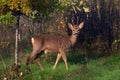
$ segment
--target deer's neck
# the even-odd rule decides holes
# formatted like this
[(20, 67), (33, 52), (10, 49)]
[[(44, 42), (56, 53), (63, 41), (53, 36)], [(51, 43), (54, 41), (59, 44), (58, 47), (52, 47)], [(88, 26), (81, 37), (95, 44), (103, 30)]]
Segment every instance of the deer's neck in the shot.
[(72, 45), (74, 45), (77, 39), (77, 35), (71, 35), (70, 38), (70, 42), (71, 40)]

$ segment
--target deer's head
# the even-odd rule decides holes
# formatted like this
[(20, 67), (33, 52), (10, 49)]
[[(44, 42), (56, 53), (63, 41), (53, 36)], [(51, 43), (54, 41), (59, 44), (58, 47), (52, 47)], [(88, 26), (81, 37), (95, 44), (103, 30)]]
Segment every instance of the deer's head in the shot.
[(78, 25), (73, 25), (70, 23), (68, 23), (68, 27), (71, 29), (72, 33), (72, 35), (78, 35), (80, 29), (82, 29), (84, 25), (84, 22), (82, 22)]

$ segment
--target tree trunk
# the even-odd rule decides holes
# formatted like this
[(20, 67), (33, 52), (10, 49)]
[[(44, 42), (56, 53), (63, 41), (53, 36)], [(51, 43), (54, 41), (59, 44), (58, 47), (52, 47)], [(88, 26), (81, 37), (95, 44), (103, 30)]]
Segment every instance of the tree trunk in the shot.
[(20, 16), (17, 16), (16, 31), (16, 35), (14, 36), (16, 36), (15, 45), (15, 63), (17, 66), (19, 58), (18, 57), (18, 51), (19, 39), (18, 41), (19, 37), (19, 22)]

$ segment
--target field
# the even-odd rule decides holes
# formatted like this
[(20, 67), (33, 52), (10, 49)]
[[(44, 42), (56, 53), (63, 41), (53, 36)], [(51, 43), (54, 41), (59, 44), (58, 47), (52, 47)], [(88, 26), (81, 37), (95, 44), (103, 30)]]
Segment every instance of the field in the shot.
[[(44, 67), (44, 70), (41, 71), (37, 65), (33, 63), (30, 66), (30, 67), (32, 70), (32, 74), (27, 74), (26, 70), (25, 69), (25, 60), (21, 61), (21, 66), (20, 71), (22, 71), (23, 75), (22, 77), (18, 77), (15, 79), (13, 80), (120, 80), (120, 55), (118, 53), (115, 55), (110, 56), (106, 57), (103, 57), (95, 59), (87, 59), (87, 63), (84, 63), (82, 59), (82, 57), (75, 55), (74, 56), (71, 52), (69, 55), (68, 53), (68, 59), (69, 69), (67, 70), (66, 71), (65, 66), (62, 60), (59, 62), (56, 68), (56, 69), (53, 70), (52, 67), (54, 65), (55, 59), (56, 54), (54, 55), (51, 54), (47, 56), (51, 58), (49, 58), (49, 62), (45, 56), (44, 54), (42, 57), (42, 58), (41, 62)], [(11, 64), (12, 63), (12, 59), (3, 59), (2, 57), (0, 64), (2, 63), (3, 64), (4, 62), (8, 71), (8, 68)], [(3, 65), (1, 65), (0, 68), (0, 72), (1, 78), (3, 77), (5, 73), (5, 69)], [(25, 55), (23, 56), (25, 57), (29, 54)], [(53, 57), (50, 57), (51, 56)]]

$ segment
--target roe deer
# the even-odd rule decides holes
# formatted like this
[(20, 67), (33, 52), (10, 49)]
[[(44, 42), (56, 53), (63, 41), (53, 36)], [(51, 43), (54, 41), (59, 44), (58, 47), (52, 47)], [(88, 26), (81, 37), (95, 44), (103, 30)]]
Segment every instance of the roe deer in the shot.
[(73, 26), (72, 24), (68, 23), (68, 27), (71, 29), (72, 33), (72, 35), (70, 36), (63, 36), (65, 37), (61, 36), (45, 35), (40, 35), (31, 39), (32, 44), (33, 48), (33, 49), (32, 53), (28, 56), (26, 63), (26, 68), (29, 72), (30, 70), (29, 66), (31, 59), (35, 59), (34, 60), (38, 65), (40, 68), (40, 69), (44, 69), (43, 68), (40, 62), (39, 61), (40, 56), (39, 58), (40, 55), (41, 57), (41, 53), (43, 50), (45, 54), (51, 52), (58, 52), (55, 64), (54, 63), (53, 69), (57, 67), (56, 66), (61, 57), (62, 57), (63, 60), (65, 64), (67, 70), (68, 68), (67, 59), (66, 55), (66, 51), (68, 51), (74, 44), (76, 42), (77, 36), (79, 32), (79, 30), (83, 28), (84, 24), (84, 22), (81, 22), (80, 24), (76, 26), (77, 25)]

